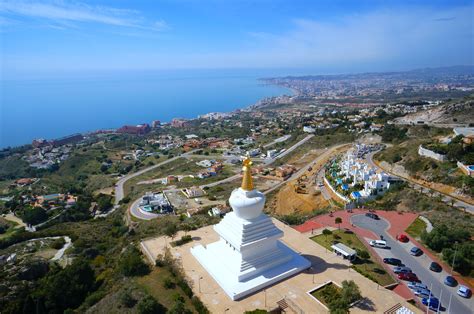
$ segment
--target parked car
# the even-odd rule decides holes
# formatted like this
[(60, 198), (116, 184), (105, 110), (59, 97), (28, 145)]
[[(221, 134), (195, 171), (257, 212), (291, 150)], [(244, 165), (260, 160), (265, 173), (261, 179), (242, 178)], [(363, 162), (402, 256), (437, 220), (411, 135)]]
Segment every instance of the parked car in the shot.
[(365, 216), (366, 216), (373, 219), (378, 220), (380, 219), (378, 215), (373, 213), (366, 213)]
[(404, 273), (411, 273), (412, 271), (409, 267), (401, 266), (397, 266), (399, 267), (394, 267), (393, 271), (395, 271), (393, 272), (397, 274)]
[(407, 281), (411, 281), (420, 282), (420, 281), (416, 275), (416, 274), (409, 272), (402, 272), (404, 273), (399, 273), (398, 276), (399, 279)]
[(410, 254), (414, 256), (419, 256), (423, 254), (423, 252), (420, 248), (416, 247), (414, 247), (410, 250)]
[(383, 261), (384, 263), (396, 266), (403, 266), (403, 264), (401, 260), (396, 258), (384, 258)]
[(414, 294), (419, 297), (426, 298), (430, 297), (431, 295), (431, 294), (430, 290), (426, 289), (416, 289), (415, 291), (414, 289)]
[(429, 269), (432, 271), (436, 272), (440, 272), (442, 271), (442, 267), (436, 262), (432, 262), (430, 265)]
[(428, 289), (427, 285), (424, 284), (420, 282), (409, 282), (408, 284), (408, 288), (413, 289), (411, 290), (420, 289)]
[(471, 297), (472, 293), (472, 291), (467, 287), (463, 285), (460, 285), (457, 291), (457, 294), (465, 298), (467, 298)]
[(386, 248), (387, 246), (387, 245), (386, 241), (382, 240), (373, 240), (369, 242), (370, 246), (380, 248)]
[(435, 297), (431, 297), (427, 298), (423, 298), (422, 301), (422, 302), (425, 306), (429, 306), (429, 308), (433, 310), (437, 310), (439, 306), (439, 300)]
[(401, 242), (406, 243), (410, 240), (409, 239), (405, 234), (402, 234), (398, 236), (397, 239), (397, 240)]
[(457, 280), (452, 276), (446, 276), (445, 281), (444, 279), (444, 284), (449, 285), (447, 286), (455, 287), (457, 284)]

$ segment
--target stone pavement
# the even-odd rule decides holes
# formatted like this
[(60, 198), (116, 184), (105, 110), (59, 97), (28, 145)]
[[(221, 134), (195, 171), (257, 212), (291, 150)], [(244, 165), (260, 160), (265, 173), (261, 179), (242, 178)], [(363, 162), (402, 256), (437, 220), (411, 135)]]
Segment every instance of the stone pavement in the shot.
[[(364, 298), (364, 302), (357, 307), (351, 308), (351, 313), (362, 313), (368, 311), (381, 313), (399, 303), (411, 309), (416, 313), (421, 312), (409, 304), (401, 297), (395, 293), (378, 285), (351, 269), (349, 263), (316, 243), (303, 234), (277, 220), (273, 219), (277, 227), (284, 231), (283, 242), (291, 248), (312, 262), (312, 266), (309, 270), (305, 271), (238, 301), (232, 301), (190, 253), (190, 248), (198, 244), (206, 245), (219, 239), (211, 225), (188, 233), (193, 237), (194, 241), (179, 247), (171, 248), (171, 253), (180, 260), (194, 292), (199, 297), (212, 313), (240, 313), (258, 308), (271, 310), (276, 307), (278, 301), (286, 298), (293, 307), (296, 313), (299, 309), (304, 313), (329, 313), (326, 309), (313, 298), (308, 292), (328, 281), (332, 281), (340, 285), (343, 280), (354, 280), (359, 287)], [(141, 241), (142, 248), (152, 261), (162, 252), (168, 241), (163, 237), (159, 237)], [(177, 237), (183, 235), (178, 233)]]

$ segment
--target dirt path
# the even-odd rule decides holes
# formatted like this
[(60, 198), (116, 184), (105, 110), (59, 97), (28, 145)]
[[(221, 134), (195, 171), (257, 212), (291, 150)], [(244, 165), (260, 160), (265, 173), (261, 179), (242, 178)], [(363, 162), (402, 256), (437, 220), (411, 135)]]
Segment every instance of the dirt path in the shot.
[(20, 218), (16, 216), (11, 213), (10, 213), (3, 217), (7, 220), (14, 222), (18, 224), (15, 228), (22, 228), (26, 227), (26, 225)]

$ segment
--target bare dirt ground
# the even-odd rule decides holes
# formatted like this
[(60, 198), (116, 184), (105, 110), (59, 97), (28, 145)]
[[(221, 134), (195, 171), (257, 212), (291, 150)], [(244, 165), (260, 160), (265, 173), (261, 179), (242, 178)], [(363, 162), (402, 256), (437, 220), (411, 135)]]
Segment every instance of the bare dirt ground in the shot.
[[(298, 179), (291, 180), (280, 189), (271, 204), (270, 210), (277, 214), (283, 215), (295, 213), (307, 213), (317, 209), (325, 207), (329, 205), (329, 203), (315, 187), (315, 178), (320, 169), (335, 155), (347, 150), (350, 146), (346, 145), (330, 151), (324, 150), (312, 150), (297, 159), (296, 158), (292, 164), (298, 167), (306, 165), (321, 155), (325, 153), (325, 156), (316, 162), (310, 171), (306, 171), (301, 177), (301, 183), (305, 185), (306, 193), (297, 193)], [(305, 175), (307, 179), (303, 179)]]
[(283, 187), (279, 192), (276, 197), (276, 202), (275, 206), (274, 211), (277, 214), (283, 215), (295, 213), (305, 213), (310, 212), (316, 209), (325, 207), (330, 204), (325, 200), (320, 192), (315, 194), (315, 190), (313, 186), (309, 190), (311, 191), (307, 194), (297, 193), (295, 190), (295, 185), (293, 181)]
[[(211, 201), (207, 197), (191, 198), (186, 198), (181, 191), (167, 191), (166, 194), (172, 206), (176, 208), (178, 211), (182, 211), (184, 212), (189, 209), (196, 208), (201, 208), (207, 206), (211, 206), (225, 204), (225, 201), (221, 200)], [(198, 200), (198, 202), (195, 201)]]
[(97, 196), (99, 194), (114, 195), (115, 189), (114, 187), (109, 187), (105, 188), (98, 190), (94, 192)]

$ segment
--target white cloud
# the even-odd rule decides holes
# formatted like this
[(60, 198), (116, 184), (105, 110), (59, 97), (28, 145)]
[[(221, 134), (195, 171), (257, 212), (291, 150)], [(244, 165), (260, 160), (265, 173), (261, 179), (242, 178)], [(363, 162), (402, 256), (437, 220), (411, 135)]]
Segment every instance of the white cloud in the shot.
[[(469, 55), (473, 56), (473, 23), (471, 13), (474, 7), (460, 7), (449, 10), (440, 11), (428, 8), (419, 7), (400, 10), (387, 10), (375, 11), (363, 14), (351, 15), (334, 18), (329, 21), (302, 19), (294, 19), (288, 31), (271, 33), (253, 32), (247, 34), (253, 40), (249, 47), (253, 49), (255, 58), (261, 55), (262, 63), (282, 62), (288, 66), (328, 63), (373, 62), (385, 62), (405, 60), (409, 61), (444, 62), (469, 62)], [(474, 62), (471, 56), (470, 63)]]
[(39, 19), (43, 19), (47, 21), (63, 25), (67, 22), (86, 23), (95, 23), (107, 25), (141, 29), (153, 31), (160, 31), (168, 28), (167, 24), (162, 20), (153, 23), (147, 20), (137, 11), (120, 9), (102, 6), (93, 6), (78, 2), (66, 2), (60, 1), (44, 2), (20, 0), (18, 1), (4, 1), (0, 2), (0, 12), (7, 14)]

